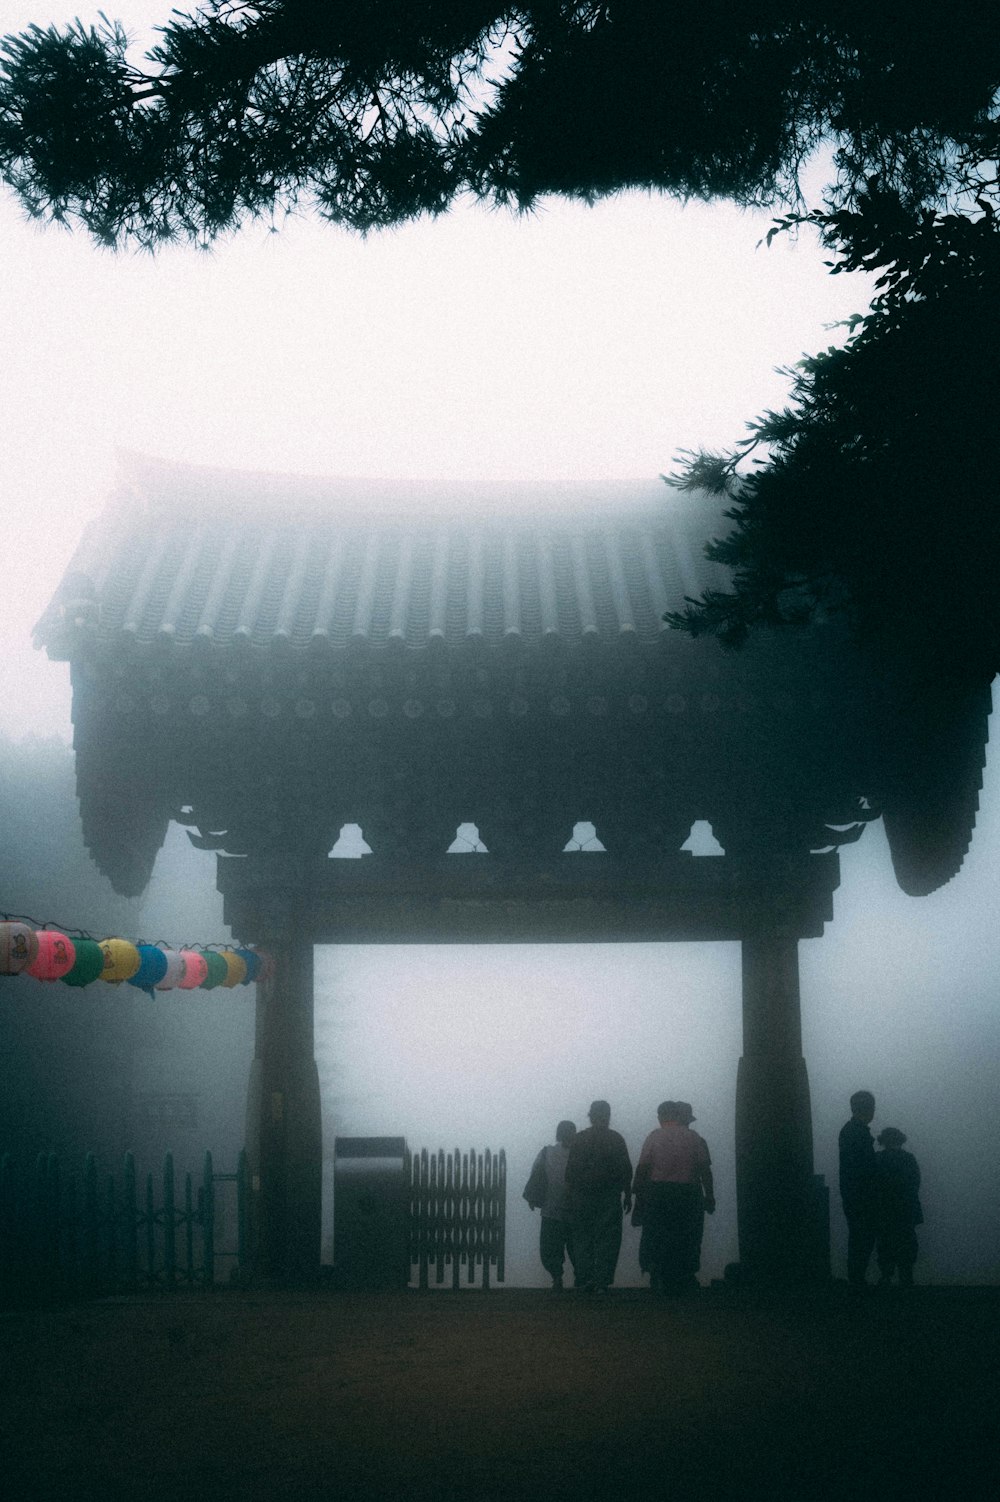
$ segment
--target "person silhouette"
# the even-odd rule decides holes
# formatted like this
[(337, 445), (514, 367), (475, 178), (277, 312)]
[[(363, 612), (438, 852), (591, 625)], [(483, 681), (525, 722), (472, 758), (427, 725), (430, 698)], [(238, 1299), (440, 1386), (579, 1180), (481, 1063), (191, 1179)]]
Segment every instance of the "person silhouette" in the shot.
[(570, 1146), (576, 1134), (575, 1122), (564, 1120), (558, 1123), (556, 1130), (556, 1143), (542, 1148), (535, 1158), (523, 1195), (531, 1209), (541, 1209), (539, 1253), (542, 1266), (551, 1278), (554, 1292), (562, 1289), (566, 1256), (573, 1268), (574, 1257), (567, 1188), (565, 1178)]
[(900, 1287), (913, 1287), (913, 1268), (918, 1249), (915, 1227), (923, 1222), (923, 1213), (919, 1196), (921, 1178), (918, 1164), (913, 1154), (904, 1150), (907, 1135), (897, 1128), (885, 1127), (876, 1138), (881, 1150), (875, 1154), (874, 1199), (876, 1238), (876, 1258), (880, 1274), (879, 1287), (888, 1286), (897, 1271)]
[[(716, 1206), (710, 1154), (704, 1138), (695, 1132), (695, 1135), (704, 1146), (705, 1158), (705, 1166), (700, 1178), (702, 1194), (693, 1232), (692, 1253), (692, 1278), (696, 1281), (700, 1268), (705, 1214), (714, 1215)], [(682, 1124), (690, 1129), (695, 1119), (691, 1104), (684, 1101), (677, 1101), (679, 1117)]]
[(607, 1101), (595, 1100), (589, 1110), (590, 1127), (576, 1134), (570, 1146), (566, 1172), (577, 1287), (588, 1293), (606, 1294), (614, 1279), (622, 1238), (622, 1214), (630, 1212), (632, 1201), (632, 1166), (623, 1136), (610, 1127), (611, 1108)]
[(875, 1154), (870, 1125), (875, 1113), (875, 1097), (870, 1091), (862, 1090), (854, 1093), (850, 1098), (851, 1117), (839, 1132), (839, 1187), (848, 1230), (848, 1286), (852, 1291), (861, 1292), (867, 1287), (866, 1273), (875, 1243)]
[(694, 1115), (688, 1102), (662, 1101), (657, 1110), (659, 1126), (644, 1141), (637, 1165), (633, 1189), (641, 1211), (645, 1257), (654, 1292), (679, 1293), (696, 1290), (704, 1212), (714, 1213), (715, 1203), (709, 1151), (703, 1138), (689, 1127)]

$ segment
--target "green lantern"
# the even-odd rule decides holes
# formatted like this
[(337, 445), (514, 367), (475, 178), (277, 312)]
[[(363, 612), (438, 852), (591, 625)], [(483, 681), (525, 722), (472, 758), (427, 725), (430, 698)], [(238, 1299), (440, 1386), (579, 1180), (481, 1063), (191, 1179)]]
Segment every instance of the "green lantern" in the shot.
[(201, 989), (211, 989), (225, 982), (229, 973), (226, 961), (222, 954), (214, 951), (205, 951), (204, 956), (207, 963), (207, 976), (201, 984)]
[(74, 941), (76, 956), (73, 966), (61, 979), (65, 984), (76, 987), (81, 987), (89, 985), (100, 977), (105, 965), (105, 957), (100, 944), (93, 939), (78, 939)]

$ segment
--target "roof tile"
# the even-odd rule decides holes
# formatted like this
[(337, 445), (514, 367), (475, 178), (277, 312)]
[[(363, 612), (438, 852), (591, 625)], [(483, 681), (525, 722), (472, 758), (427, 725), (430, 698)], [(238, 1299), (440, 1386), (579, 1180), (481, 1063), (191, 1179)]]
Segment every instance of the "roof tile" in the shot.
[(316, 481), (245, 475), (146, 465), (88, 530), (54, 599), (36, 629), (36, 640), (55, 657), (72, 657), (78, 648), (62, 605), (85, 596), (99, 604), (99, 636), (105, 641), (208, 643), (218, 648), (364, 644), (374, 647), (503, 641), (659, 639), (664, 611), (720, 578), (721, 571), (704, 560), (703, 543), (717, 514), (697, 498), (641, 484), (555, 493), (553, 487), (453, 487), (443, 500), (427, 487), (413, 507), (412, 487), (398, 486), (399, 508), (391, 510), (392, 487)]

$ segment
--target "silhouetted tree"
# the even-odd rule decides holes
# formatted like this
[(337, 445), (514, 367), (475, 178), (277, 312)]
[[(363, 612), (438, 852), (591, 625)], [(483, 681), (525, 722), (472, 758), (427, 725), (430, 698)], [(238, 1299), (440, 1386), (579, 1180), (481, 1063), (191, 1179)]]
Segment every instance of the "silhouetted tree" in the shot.
[(133, 61), (120, 23), (41, 28), (5, 40), (0, 78), (0, 171), (33, 214), (79, 220), (102, 241), (150, 244), (181, 235), (205, 241), (245, 219), (302, 204), (335, 221), (363, 230), (442, 210), (463, 193), (525, 207), (547, 192), (589, 199), (635, 187), (757, 204), (794, 194), (800, 164), (821, 141), (836, 142), (839, 186), (848, 192), (873, 171), (891, 178), (913, 200), (939, 189), (953, 148), (965, 146), (987, 116), (1000, 75), (1000, 29), (982, 0), (885, 8), (864, 3), (743, 6), (724, 0), (684, 6), (664, 0), (366, 0), (204, 0), (190, 16), (173, 12), (145, 60)]
[(710, 630), (735, 645), (757, 624), (777, 625), (843, 612), (862, 641), (924, 677), (952, 674), (988, 682), (1000, 666), (1000, 626), (996, 574), (1000, 550), (1000, 514), (996, 502), (996, 415), (1000, 406), (1000, 249), (995, 181), (977, 183), (964, 212), (910, 209), (874, 182), (851, 209), (809, 215), (837, 256), (834, 271), (862, 268), (880, 273), (869, 316), (855, 320), (846, 345), (802, 361), (791, 374), (792, 403), (750, 425), (750, 437), (726, 455), (694, 454), (672, 482), (682, 487), (705, 486), (730, 498), (734, 531), (710, 545), (710, 554), (734, 569), (732, 590), (710, 594), (671, 620), (694, 633)]

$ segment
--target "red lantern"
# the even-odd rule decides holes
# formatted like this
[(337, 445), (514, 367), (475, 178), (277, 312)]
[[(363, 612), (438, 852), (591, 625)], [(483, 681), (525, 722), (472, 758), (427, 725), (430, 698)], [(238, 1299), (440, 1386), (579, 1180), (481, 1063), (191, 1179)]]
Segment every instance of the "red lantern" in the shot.
[(0, 927), (0, 974), (12, 975), (19, 973), (36, 958), (38, 950), (38, 943), (35, 931), (29, 925), (19, 922), (1, 922)]
[(76, 951), (73, 942), (64, 934), (49, 930), (41, 930), (36, 933), (38, 948), (37, 954), (30, 964), (25, 967), (25, 972), (40, 980), (53, 981), (61, 978), (72, 969), (76, 959)]

